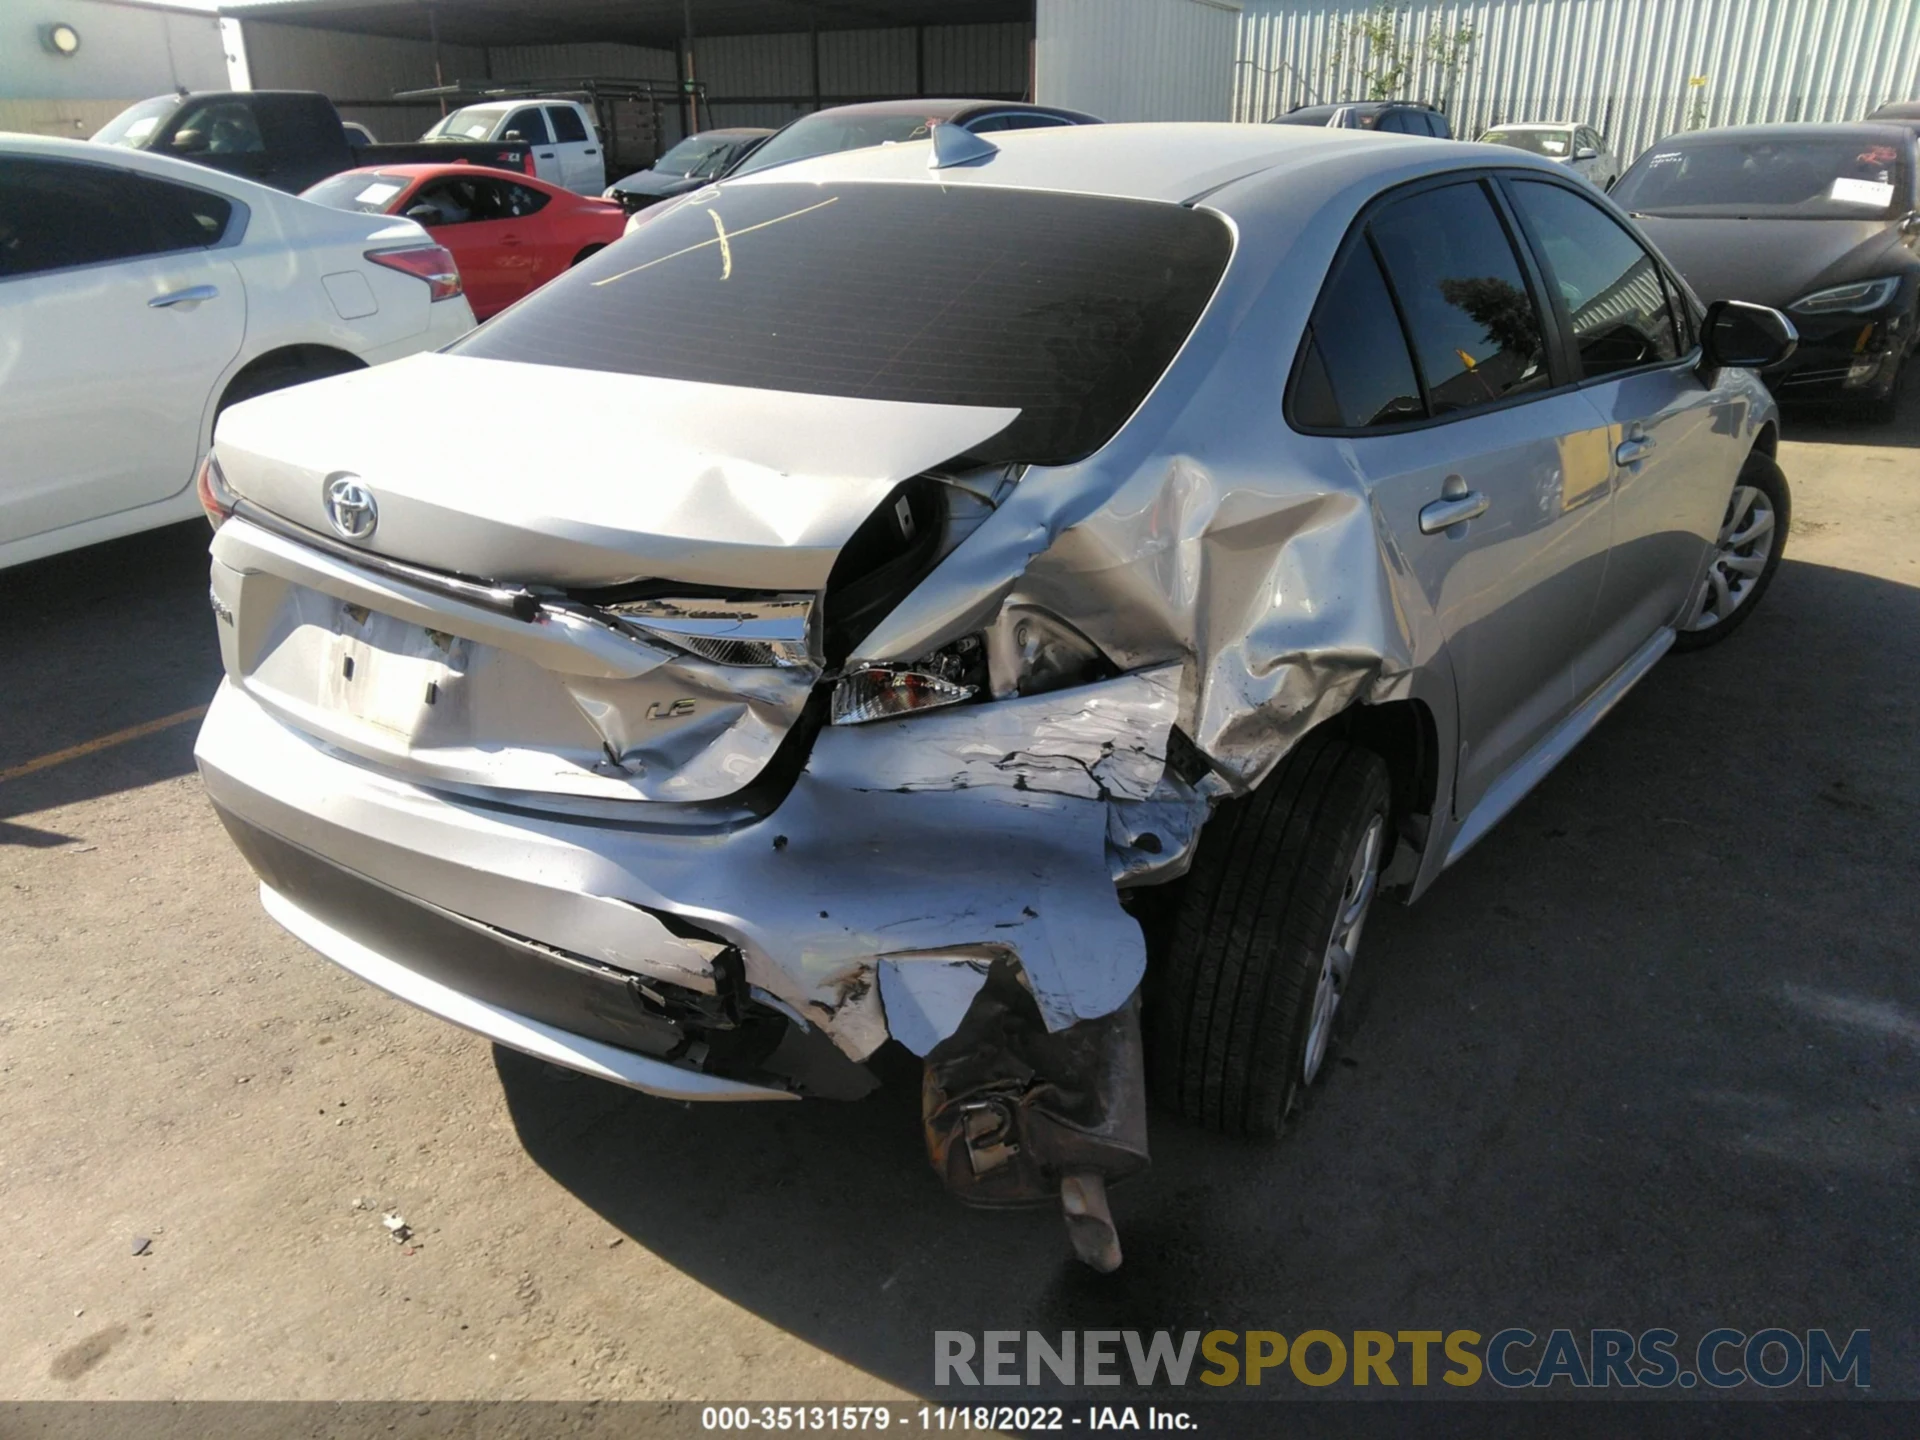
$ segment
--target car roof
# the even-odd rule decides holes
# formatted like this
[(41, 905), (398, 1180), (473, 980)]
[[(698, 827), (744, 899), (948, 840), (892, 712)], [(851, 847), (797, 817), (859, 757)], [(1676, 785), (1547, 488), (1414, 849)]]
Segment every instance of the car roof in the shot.
[(718, 139), (729, 140), (762, 137), (774, 133), (771, 128), (761, 127), (720, 127), (699, 130), (685, 139)]
[(1799, 139), (1879, 139), (1895, 143), (1903, 143), (1913, 138), (1913, 132), (1901, 125), (1861, 121), (1857, 122), (1799, 122), (1723, 127), (1681, 132), (1661, 137), (1652, 148), (1671, 147), (1701, 140), (1720, 140), (1789, 141)]
[(1487, 127), (1489, 131), (1524, 130), (1545, 129), (1596, 128), (1584, 122), (1567, 120), (1547, 121), (1505, 122)]
[(961, 120), (983, 111), (1024, 111), (1070, 117), (1085, 122), (1093, 121), (1094, 117), (1067, 109), (1022, 101), (951, 97), (926, 97), (868, 102), (830, 107), (799, 118), (803, 120), (825, 115), (836, 116), (922, 116), (930, 119)]
[(1869, 121), (1890, 119), (1902, 121), (1920, 119), (1920, 100), (1891, 102), (1880, 107), (1865, 118)]
[(1356, 177), (1403, 168), (1410, 158), (1441, 154), (1461, 164), (1525, 165), (1533, 158), (1512, 150), (1373, 131), (1219, 123), (1112, 123), (1006, 131), (984, 136), (999, 152), (985, 162), (930, 170), (930, 140), (838, 152), (759, 171), (723, 182), (727, 185), (827, 183), (857, 181), (967, 183), (1180, 203), (1248, 176), (1335, 159)]
[(1427, 102), (1415, 100), (1365, 100), (1333, 102), (1299, 106), (1285, 113), (1287, 117), (1310, 115), (1330, 115), (1340, 110), (1351, 110), (1366, 113), (1381, 113), (1392, 108), (1406, 108), (1435, 111), (1437, 107)]
[(477, 175), (483, 178), (504, 179), (559, 196), (571, 196), (575, 194), (565, 188), (518, 171), (509, 171), (495, 167), (455, 161), (443, 161), (361, 166), (325, 178), (331, 180), (343, 175), (385, 175), (413, 180), (449, 176), (465, 177)]

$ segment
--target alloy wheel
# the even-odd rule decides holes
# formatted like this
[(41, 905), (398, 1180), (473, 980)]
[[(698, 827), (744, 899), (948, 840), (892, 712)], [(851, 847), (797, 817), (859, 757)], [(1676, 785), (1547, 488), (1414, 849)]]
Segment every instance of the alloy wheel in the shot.
[(1330, 1043), (1338, 1010), (1349, 984), (1362, 929), (1377, 890), (1385, 829), (1385, 815), (1373, 814), (1350, 862), (1341, 897), (1339, 912), (1323, 957), (1314, 995), (1302, 1067), (1302, 1084), (1312, 1085), (1323, 1063)]
[(1775, 542), (1776, 518), (1772, 503), (1761, 489), (1741, 484), (1735, 488), (1689, 623), (1685, 628), (1695, 631), (1706, 631), (1725, 621), (1752, 596), (1772, 553)]

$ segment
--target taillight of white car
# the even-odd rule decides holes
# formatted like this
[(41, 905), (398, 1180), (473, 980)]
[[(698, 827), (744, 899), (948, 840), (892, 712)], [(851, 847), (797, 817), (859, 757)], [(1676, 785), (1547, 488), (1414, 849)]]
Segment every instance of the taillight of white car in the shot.
[(463, 283), (453, 256), (449, 250), (439, 244), (367, 251), (364, 256), (370, 262), (420, 278), (429, 284), (431, 301), (438, 301), (459, 297), (463, 292)]
[(226, 518), (230, 517), (238, 497), (228, 484), (211, 450), (202, 462), (196, 477), (196, 493), (212, 527), (217, 530)]

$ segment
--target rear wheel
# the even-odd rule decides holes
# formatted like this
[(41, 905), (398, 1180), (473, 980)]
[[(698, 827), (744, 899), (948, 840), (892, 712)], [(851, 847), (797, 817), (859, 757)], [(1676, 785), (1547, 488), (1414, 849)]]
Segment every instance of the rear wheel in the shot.
[(1163, 948), (1149, 972), (1149, 1071), (1158, 1098), (1184, 1118), (1218, 1132), (1275, 1135), (1298, 1097), (1321, 1073), (1352, 985), (1355, 958), (1387, 849), (1391, 786), (1382, 758), (1329, 733), (1308, 736), (1254, 795), (1221, 811), (1204, 831)]
[(230, 406), (251, 398), (312, 380), (365, 367), (359, 359), (343, 352), (313, 348), (260, 358), (243, 369), (229, 385), (216, 410), (215, 421)]
[(1747, 619), (1770, 584), (1782, 558), (1791, 518), (1791, 493), (1784, 475), (1771, 457), (1757, 451), (1749, 457), (1736, 481), (1719, 535), (1690, 616), (1676, 634), (1675, 649), (1696, 650), (1721, 641)]

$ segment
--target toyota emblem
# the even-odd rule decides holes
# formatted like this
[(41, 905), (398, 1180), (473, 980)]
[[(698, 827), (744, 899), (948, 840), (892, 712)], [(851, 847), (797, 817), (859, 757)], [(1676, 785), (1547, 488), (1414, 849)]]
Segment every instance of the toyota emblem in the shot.
[(378, 525), (378, 508), (373, 494), (355, 478), (342, 476), (327, 483), (324, 500), (329, 523), (338, 534), (349, 540), (364, 540), (372, 535)]

